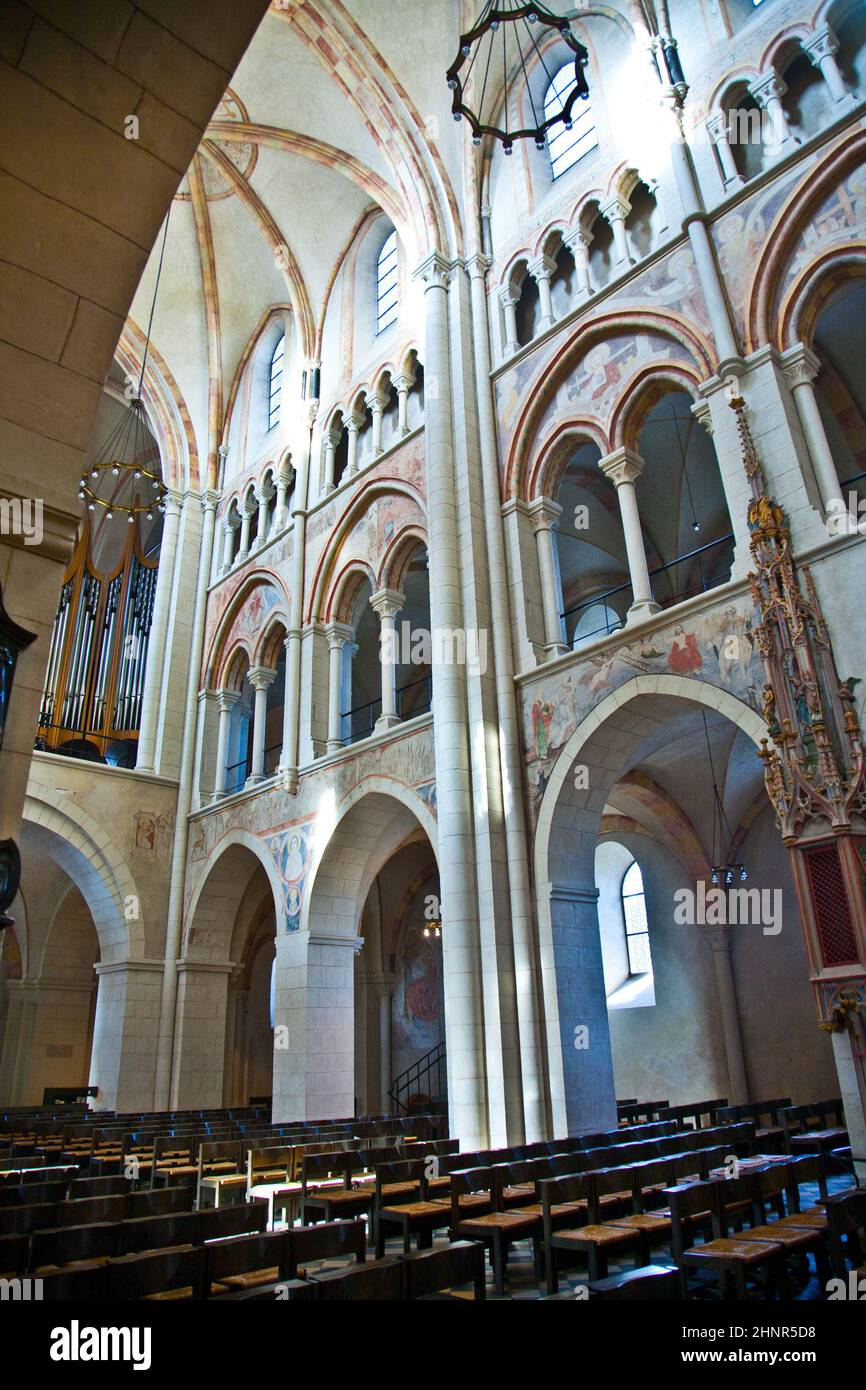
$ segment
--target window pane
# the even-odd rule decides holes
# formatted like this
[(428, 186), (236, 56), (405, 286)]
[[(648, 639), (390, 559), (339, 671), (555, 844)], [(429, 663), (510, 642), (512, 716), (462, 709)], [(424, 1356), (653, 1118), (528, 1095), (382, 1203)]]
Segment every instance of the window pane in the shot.
[(377, 263), (377, 333), (382, 331), (398, 318), (398, 286), (399, 274), (396, 231), (392, 231), (382, 246)]
[[(575, 105), (572, 112), (573, 128), (568, 130), (561, 124), (552, 127), (548, 141), (553, 177), (558, 177), (598, 145), (595, 123), (590, 100), (581, 99)], [(556, 75), (548, 90), (544, 104), (545, 119), (550, 119), (561, 112), (576, 85), (573, 64), (566, 64)]]
[(652, 966), (648, 935), (644, 933), (639, 935), (628, 936), (629, 967), (632, 974), (642, 974), (651, 972)]
[(269, 378), (268, 419), (268, 429), (274, 428), (279, 419), (285, 344), (285, 339), (283, 335), (279, 340), (274, 349), (271, 360)]
[(627, 934), (645, 932), (649, 929), (643, 895), (623, 898), (623, 908)]

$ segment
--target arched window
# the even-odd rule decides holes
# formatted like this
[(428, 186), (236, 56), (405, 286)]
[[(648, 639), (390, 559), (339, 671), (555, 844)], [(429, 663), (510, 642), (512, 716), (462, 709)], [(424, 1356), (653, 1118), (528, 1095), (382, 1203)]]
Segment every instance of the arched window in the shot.
[(377, 334), (381, 332), (397, 320), (398, 314), (398, 263), (396, 231), (392, 231), (383, 244), (377, 262)]
[[(553, 177), (558, 178), (598, 145), (594, 116), (590, 99), (578, 101), (573, 108), (571, 128), (567, 128), (561, 123), (553, 127), (548, 143)], [(573, 64), (566, 64), (558, 72), (548, 88), (544, 102), (544, 113), (547, 121), (562, 111), (576, 84)]]
[(272, 429), (279, 422), (285, 345), (285, 338), (283, 334), (276, 344), (271, 358), (269, 376), (268, 417), (268, 430)]
[(630, 973), (636, 975), (651, 973), (652, 968), (646, 907), (642, 875), (637, 861), (632, 861), (622, 880), (621, 895)]

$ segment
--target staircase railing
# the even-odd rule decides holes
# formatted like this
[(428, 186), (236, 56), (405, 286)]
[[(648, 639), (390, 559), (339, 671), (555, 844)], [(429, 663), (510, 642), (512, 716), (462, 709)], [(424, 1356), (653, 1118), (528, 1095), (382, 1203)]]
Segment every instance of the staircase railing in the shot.
[(400, 1112), (409, 1113), (411, 1107), (409, 1103), (413, 1095), (425, 1094), (431, 1101), (445, 1097), (447, 1086), (446, 1055), (445, 1043), (441, 1042), (435, 1047), (395, 1078), (389, 1091), (389, 1096), (393, 1104)]

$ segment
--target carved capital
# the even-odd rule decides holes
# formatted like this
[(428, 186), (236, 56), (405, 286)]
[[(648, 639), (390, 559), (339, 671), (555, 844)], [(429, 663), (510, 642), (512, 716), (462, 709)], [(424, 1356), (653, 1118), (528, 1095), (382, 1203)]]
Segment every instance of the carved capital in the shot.
[(563, 507), (548, 497), (540, 497), (527, 506), (527, 512), (532, 522), (533, 528), (536, 533), (546, 529), (551, 530), (557, 526), (563, 511)]
[(827, 57), (835, 56), (839, 49), (839, 40), (828, 23), (815, 30), (813, 35), (803, 41), (802, 48), (814, 66), (819, 67), (822, 60)]
[(782, 359), (785, 376), (792, 389), (799, 386), (812, 383), (819, 374), (821, 367), (820, 361), (814, 352), (805, 345), (801, 343), (784, 353)]
[(438, 252), (434, 251), (417, 267), (413, 274), (413, 278), (422, 281), (428, 291), (434, 289), (446, 289), (453, 275), (454, 266)]
[(405, 604), (405, 595), (398, 591), (386, 588), (378, 591), (370, 597), (370, 604), (374, 611), (383, 619), (395, 617)]
[(278, 674), (275, 669), (259, 666), (249, 667), (247, 674), (247, 679), (254, 690), (259, 691), (269, 689), (276, 679)]
[(642, 472), (644, 465), (644, 460), (640, 455), (627, 448), (621, 448), (605, 458), (599, 460), (599, 466), (605, 474), (614, 484), (617, 488), (627, 484), (634, 484)]

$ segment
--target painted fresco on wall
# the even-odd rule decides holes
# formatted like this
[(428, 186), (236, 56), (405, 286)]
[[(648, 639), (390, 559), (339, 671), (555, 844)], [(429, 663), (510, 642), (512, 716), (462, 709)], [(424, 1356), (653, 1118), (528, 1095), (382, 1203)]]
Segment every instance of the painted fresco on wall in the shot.
[(310, 829), (306, 826), (297, 826), (287, 832), (267, 838), (266, 842), (276, 863), (283, 891), (285, 914), (285, 930), (289, 932), (299, 931), (303, 894), (312, 860), (310, 844)]
[(168, 810), (160, 815), (154, 812), (140, 811), (133, 814), (129, 840), (130, 855), (152, 863), (170, 853), (172, 848), (175, 816), (173, 810)]
[[(411, 525), (426, 533), (426, 519), (419, 503), (401, 491), (375, 496), (342, 540), (333, 559), (331, 572), (336, 573), (352, 561), (361, 561), (377, 574), (384, 553), (396, 535)], [(309, 535), (306, 550), (307, 586), (311, 586), (318, 571), (319, 561), (347, 503), (345, 498), (340, 509), (327, 507), (328, 530), (320, 529), (317, 534)]]
[(424, 936), (423, 931), (411, 926), (403, 935), (391, 1007), (392, 1037), (392, 1064), (395, 1075), (404, 1071), (422, 1056), (435, 1048), (444, 1037), (444, 993), (441, 940)]
[(671, 626), (598, 653), (579, 664), (528, 683), (522, 690), (523, 730), (531, 818), (534, 823), (557, 756), (584, 718), (605, 696), (638, 675), (670, 674), (699, 680), (726, 690), (760, 713), (763, 671), (754, 633), (755, 617), (750, 601), (741, 599), (731, 602), (723, 611), (715, 610), (694, 615)]

